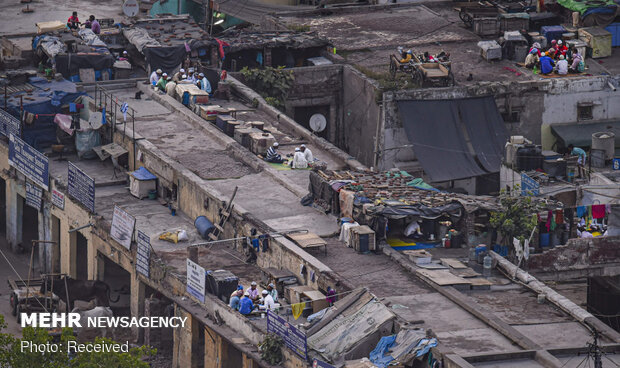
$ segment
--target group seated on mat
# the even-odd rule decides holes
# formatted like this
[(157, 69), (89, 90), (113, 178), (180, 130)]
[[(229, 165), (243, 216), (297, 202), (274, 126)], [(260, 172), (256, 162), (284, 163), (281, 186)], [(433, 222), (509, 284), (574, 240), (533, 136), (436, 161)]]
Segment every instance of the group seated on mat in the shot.
[(568, 48), (562, 40), (552, 40), (550, 49), (546, 51), (541, 51), (541, 47), (539, 43), (535, 42), (531, 47), (528, 54), (525, 59), (525, 67), (529, 69), (540, 70), (540, 74), (547, 75), (553, 73), (561, 75), (566, 75), (570, 73), (582, 73), (585, 69), (585, 65), (584, 58), (576, 47)]

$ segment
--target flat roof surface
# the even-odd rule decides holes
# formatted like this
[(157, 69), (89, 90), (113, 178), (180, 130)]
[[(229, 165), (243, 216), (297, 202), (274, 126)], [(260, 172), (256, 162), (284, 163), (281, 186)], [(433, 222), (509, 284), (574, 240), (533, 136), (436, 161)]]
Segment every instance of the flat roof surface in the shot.
[[(419, 54), (427, 51), (431, 54), (437, 54), (442, 51), (450, 53), (451, 69), (458, 85), (467, 85), (483, 82), (519, 81), (540, 80), (540, 75), (536, 75), (530, 70), (515, 64), (525, 60), (504, 60), (488, 62), (480, 56), (480, 50), (477, 45), (480, 40), (497, 39), (498, 37), (480, 37), (467, 28), (451, 5), (437, 4), (430, 6), (411, 4), (382, 9), (358, 7), (357, 11), (341, 13), (335, 12), (331, 15), (311, 16), (287, 15), (279, 18), (286, 24), (308, 25), (310, 29), (329, 39), (335, 46), (339, 55), (345, 58), (346, 62), (354, 65), (373, 78), (388, 78), (389, 56), (397, 53), (397, 46), (402, 46), (406, 49), (412, 49)], [(592, 75), (609, 74), (614, 75), (620, 73), (620, 51), (614, 48), (610, 57), (599, 59), (586, 59), (586, 72), (582, 76), (570, 78), (582, 78)], [(473, 78), (468, 81), (470, 72)]]

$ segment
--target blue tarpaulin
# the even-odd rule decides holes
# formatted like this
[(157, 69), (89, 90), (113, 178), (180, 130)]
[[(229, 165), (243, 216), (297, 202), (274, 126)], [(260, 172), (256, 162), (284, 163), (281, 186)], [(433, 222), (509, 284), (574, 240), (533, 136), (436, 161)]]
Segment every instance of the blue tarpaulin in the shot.
[(156, 180), (157, 178), (155, 175), (150, 172), (144, 167), (140, 167), (139, 169), (131, 173), (132, 176), (137, 179), (146, 181), (147, 180)]
[(397, 335), (392, 335), (383, 337), (382, 337), (374, 350), (370, 352), (369, 357), (370, 361), (378, 367), (383, 368), (387, 367), (390, 362), (395, 359), (390, 355), (386, 355), (391, 347), (394, 345)]
[(382, 337), (374, 350), (369, 355), (370, 361), (379, 368), (387, 368), (392, 361), (396, 360), (400, 363), (407, 363), (413, 356), (420, 357), (428, 353), (432, 347), (438, 346), (438, 342), (436, 338), (426, 338), (423, 330), (418, 329), (414, 330), (402, 330), (396, 335)]
[(74, 83), (65, 80), (59, 81), (52, 80), (51, 82), (44, 78), (36, 77), (29, 78), (29, 83), (36, 88), (30, 92), (22, 91), (14, 93), (8, 96), (7, 101), (7, 109), (10, 114), (18, 118), (20, 115), (20, 96), (24, 96), (23, 101), (24, 112), (35, 115), (35, 118), (30, 122), (26, 121), (23, 125), (23, 140), (30, 145), (38, 149), (40, 149), (56, 142), (56, 126), (53, 121), (55, 114), (62, 112), (62, 106), (67, 105), (86, 93), (77, 91)]

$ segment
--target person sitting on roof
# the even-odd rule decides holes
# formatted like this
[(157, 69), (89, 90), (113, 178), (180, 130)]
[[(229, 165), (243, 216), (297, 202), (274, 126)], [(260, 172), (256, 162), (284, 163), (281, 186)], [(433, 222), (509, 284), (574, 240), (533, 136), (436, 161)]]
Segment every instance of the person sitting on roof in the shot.
[(270, 283), (267, 288), (267, 290), (269, 294), (273, 298), (274, 302), (277, 302), (278, 300), (278, 292), (276, 289), (274, 284), (272, 283)]
[(309, 148), (307, 148), (305, 144), (302, 144), (300, 147), (301, 152), (303, 153), (305, 158), (308, 163), (312, 163), (314, 160), (314, 158), (312, 152)]
[(420, 224), (419, 220), (415, 220), (408, 224), (404, 231), (404, 236), (408, 238), (418, 239), (422, 238), (423, 234), (421, 231)]
[(196, 76), (194, 72), (194, 68), (189, 68), (188, 71), (188, 79), (191, 79), (192, 83), (195, 83), (197, 79), (196, 80)]
[(254, 308), (254, 304), (252, 300), (248, 291), (247, 290), (244, 294), (243, 298), (241, 298), (239, 305), (239, 312), (244, 315), (248, 315), (252, 312)]
[(88, 20), (85, 23), (85, 28), (90, 28), (93, 32), (94, 33), (98, 35), (100, 32), (101, 28), (99, 23), (96, 19), (94, 15), (90, 15)]
[(259, 298), (259, 292), (257, 288), (257, 284), (254, 280), (252, 283), (251, 281), (251, 288), (247, 291), (249, 294), (250, 299), (254, 302), (257, 302)]
[(536, 42), (534, 42), (532, 46), (528, 52), (528, 54), (532, 52), (532, 50), (536, 49), (536, 53), (538, 57), (541, 57), (541, 48), (540, 43)]
[(410, 49), (405, 52), (404, 51), (401, 55), (400, 63), (408, 63), (413, 57), (413, 53), (411, 49)]
[(282, 163), (283, 161), (282, 157), (281, 156), (277, 151), (279, 146), (278, 142), (274, 142), (272, 146), (267, 150), (266, 158), (264, 159), (268, 162), (275, 163)]
[(240, 301), (243, 296), (244, 292), (243, 286), (242, 285), (238, 285), (238, 289), (231, 293), (229, 304), (230, 307), (234, 310), (239, 310), (240, 305)]
[(300, 148), (298, 146), (296, 149), (295, 147), (295, 152), (292, 161), (288, 164), (290, 165), (292, 169), (304, 169), (308, 167), (308, 162), (305, 157)]
[(585, 64), (583, 60), (583, 56), (581, 55), (576, 47), (571, 48), (571, 65), (569, 68), (569, 72), (574, 73), (580, 73), (584, 71), (585, 69)]
[(558, 40), (555, 46), (556, 54), (559, 58), (560, 55), (565, 56), (568, 50), (567, 46), (566, 46), (562, 40)]
[(267, 290), (263, 290), (262, 293), (264, 310), (269, 311), (269, 310), (273, 311), (276, 309), (275, 302), (273, 298), (269, 293)]
[(119, 54), (118, 60), (121, 61), (129, 61), (129, 58), (128, 53), (125, 49), (125, 52), (124, 50), (120, 56)]
[(69, 17), (67, 23), (67, 27), (71, 29), (78, 29), (80, 24), (81, 24), (79, 20), (78, 15), (76, 11), (75, 11), (71, 14), (73, 15)]
[(163, 73), (157, 83), (155, 87), (161, 91), (165, 91), (166, 89), (166, 85), (168, 76), (167, 73)]
[(568, 61), (566, 60), (564, 55), (559, 55), (559, 59), (557, 63), (556, 64), (556, 73), (560, 75), (564, 75), (568, 74)]
[(165, 91), (167, 95), (173, 97), (174, 99), (175, 95), (176, 87), (177, 83), (174, 82), (170, 76), (168, 76), (165, 88)]
[(182, 67), (178, 72), (174, 74), (173, 79), (173, 81), (177, 83), (183, 80), (183, 76), (185, 73), (185, 71)]
[(205, 76), (204, 73), (199, 73), (199, 80), (201, 84), (201, 88), (202, 90), (207, 92), (207, 93), (211, 94), (212, 91), (211, 86), (208, 80)]
[(526, 56), (525, 61), (525, 67), (529, 69), (531, 69), (535, 66), (539, 64), (539, 53), (538, 49), (534, 48), (530, 49), (530, 53)]
[[(546, 54), (544, 56), (540, 57), (539, 62), (540, 60), (541, 72), (543, 74), (548, 74), (552, 72), (555, 65), (555, 63), (552, 58), (552, 57)], [(547, 53), (553, 54), (551, 50)]]
[(157, 70), (153, 72), (150, 76), (150, 84), (153, 86), (155, 86), (160, 79), (162, 74), (163, 73), (161, 69), (157, 69)]

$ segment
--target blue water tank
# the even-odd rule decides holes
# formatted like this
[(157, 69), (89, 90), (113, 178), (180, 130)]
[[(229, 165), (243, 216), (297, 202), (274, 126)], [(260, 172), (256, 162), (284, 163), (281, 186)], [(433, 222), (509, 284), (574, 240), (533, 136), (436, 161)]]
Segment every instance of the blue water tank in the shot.
[(200, 216), (195, 219), (194, 225), (199, 233), (203, 239), (208, 239), (208, 236), (215, 228), (214, 224), (207, 218), (204, 216)]

